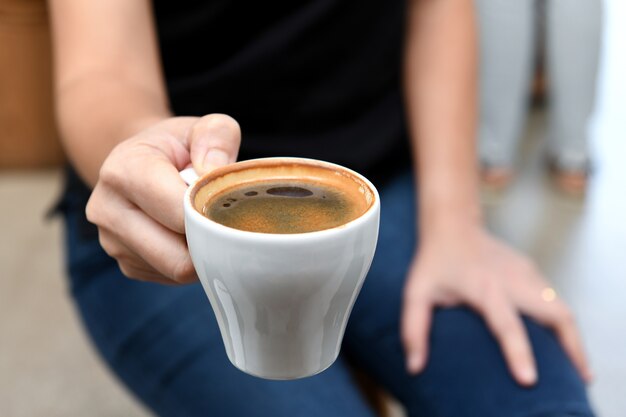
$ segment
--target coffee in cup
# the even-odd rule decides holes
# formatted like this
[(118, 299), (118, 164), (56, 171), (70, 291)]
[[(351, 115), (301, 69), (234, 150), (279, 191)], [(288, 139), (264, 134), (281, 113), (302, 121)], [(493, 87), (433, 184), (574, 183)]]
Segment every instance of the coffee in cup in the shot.
[(252, 232), (285, 234), (304, 233), (334, 228), (353, 220), (363, 214), (368, 209), (368, 202), (363, 194), (349, 184), (340, 186), (315, 179), (300, 178), (253, 181), (235, 185), (214, 195), (204, 204), (203, 214), (211, 220), (229, 227)]

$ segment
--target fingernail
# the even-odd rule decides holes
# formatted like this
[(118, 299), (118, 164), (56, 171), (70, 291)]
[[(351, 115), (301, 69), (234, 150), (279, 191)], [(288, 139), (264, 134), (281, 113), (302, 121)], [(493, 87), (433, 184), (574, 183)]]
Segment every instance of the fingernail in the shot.
[(521, 368), (518, 372), (518, 377), (524, 385), (532, 385), (536, 383), (537, 379), (537, 374), (535, 368), (531, 366)]
[(203, 162), (203, 168), (208, 171), (225, 165), (229, 162), (229, 156), (224, 152), (218, 149), (214, 149), (209, 151), (206, 155)]
[(418, 373), (421, 369), (423, 360), (422, 355), (418, 352), (413, 352), (411, 353), (410, 353), (407, 359), (407, 370), (410, 374), (414, 374)]

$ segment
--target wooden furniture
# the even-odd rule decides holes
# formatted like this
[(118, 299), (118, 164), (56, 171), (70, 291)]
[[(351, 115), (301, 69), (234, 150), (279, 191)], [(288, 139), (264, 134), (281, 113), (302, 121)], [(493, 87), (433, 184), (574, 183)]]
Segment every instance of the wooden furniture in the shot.
[(56, 131), (53, 114), (51, 48), (46, 0), (0, 0), (0, 168), (39, 168), (59, 165), (63, 160), (63, 155)]

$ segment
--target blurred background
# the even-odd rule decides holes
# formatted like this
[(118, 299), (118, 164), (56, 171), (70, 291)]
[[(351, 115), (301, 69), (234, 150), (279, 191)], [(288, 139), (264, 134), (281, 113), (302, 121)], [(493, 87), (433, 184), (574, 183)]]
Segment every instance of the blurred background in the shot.
[[(97, 416), (148, 416), (148, 412), (125, 391), (102, 364), (83, 333), (67, 292), (63, 267), (63, 237), (59, 218), (45, 218), (61, 188), (61, 169), (64, 159), (54, 127), (51, 82), (50, 43), (46, 9), (44, 0), (0, 0), (0, 416), (14, 417)], [(626, 367), (623, 350), (626, 345), (626, 255), (626, 162), (626, 24), (626, 3), (622, 0), (605, 0), (602, 29), (603, 44), (601, 50), (595, 109), (589, 124), (590, 148), (595, 167), (586, 195), (575, 197), (558, 192), (545, 175), (544, 158), (548, 120), (545, 102), (533, 106), (521, 136), (520, 150), (515, 155), (516, 175), (509, 187), (497, 193), (485, 191), (483, 197), (489, 226), (495, 233), (533, 257), (564, 299), (570, 303), (579, 321), (595, 375), (590, 391), (599, 416), (621, 417), (626, 414)], [(391, 415), (403, 415), (390, 398)], [(540, 82), (535, 97), (541, 97), (543, 89)]]

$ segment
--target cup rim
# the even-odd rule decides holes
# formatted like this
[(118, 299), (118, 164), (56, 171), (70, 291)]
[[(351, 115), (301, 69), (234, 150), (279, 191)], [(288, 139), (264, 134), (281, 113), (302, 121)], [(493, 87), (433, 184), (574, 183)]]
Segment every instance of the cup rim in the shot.
[[(380, 202), (378, 190), (366, 177), (351, 169), (334, 163), (310, 158), (290, 157), (266, 157), (241, 161), (218, 168), (201, 176), (192, 184), (188, 187), (184, 197), (184, 207), (186, 216), (218, 233), (250, 239), (280, 241), (290, 241), (330, 237), (358, 227), (369, 220), (379, 210)], [(370, 190), (373, 196), (373, 200), (367, 210), (358, 217), (350, 221), (335, 227), (309, 232), (284, 234), (259, 232), (242, 230), (223, 225), (205, 216), (196, 209), (192, 199), (198, 189), (210, 181), (210, 177), (219, 177), (232, 171), (235, 166), (239, 169), (244, 169), (248, 166), (251, 168), (260, 164), (270, 164), (276, 161), (329, 168), (335, 170), (346, 172), (362, 181)], [(184, 221), (186, 228), (188, 222)]]

